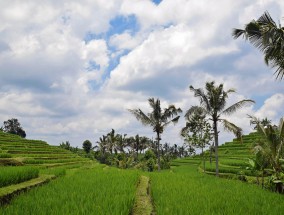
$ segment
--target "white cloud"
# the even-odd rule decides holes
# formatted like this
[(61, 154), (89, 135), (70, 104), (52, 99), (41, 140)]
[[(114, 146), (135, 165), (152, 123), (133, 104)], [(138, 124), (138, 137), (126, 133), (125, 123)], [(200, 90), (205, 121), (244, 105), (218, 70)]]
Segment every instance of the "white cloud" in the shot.
[(118, 49), (128, 49), (130, 50), (134, 48), (139, 44), (141, 39), (139, 38), (132, 37), (130, 33), (126, 32), (125, 32), (121, 34), (115, 34), (111, 37), (109, 42), (111, 46), (115, 46)]
[(271, 120), (275, 123), (278, 124), (279, 120), (283, 117), (284, 96), (284, 94), (277, 93), (266, 99), (263, 105), (255, 114), (256, 117), (262, 119), (266, 118), (266, 117)]
[[(188, 87), (191, 83), (194, 87), (203, 87), (206, 81), (216, 80), (216, 83), (224, 83), (225, 89), (236, 88), (240, 94), (233, 97), (229, 103), (248, 97), (261, 97), (267, 99), (263, 105), (259, 103), (260, 109), (256, 110), (251, 107), (245, 108), (228, 118), (248, 131), (251, 130), (245, 114), (250, 113), (278, 120), (283, 106), (283, 95), (278, 93), (283, 91), (283, 82), (275, 82), (271, 71), (262, 62), (262, 55), (243, 41), (234, 41), (231, 37), (232, 27), (242, 27), (244, 23), (254, 18), (266, 10), (273, 11), (284, 11), (284, 4), (278, 1), (260, 1), (253, 2), (245, 0), (231, 1), (223, 0), (216, 2), (205, 0), (164, 0), (158, 5), (146, 0), (78, 1), (27, 1), (0, 1), (0, 71), (1, 75), (0, 86), (0, 121), (13, 117), (19, 118), (29, 137), (49, 140), (53, 145), (69, 139), (73, 145), (81, 146), (84, 139), (92, 139), (93, 143), (102, 135), (114, 128), (118, 132), (154, 136), (151, 128), (143, 127), (126, 109), (140, 108), (146, 112), (150, 110), (147, 101), (149, 97), (161, 98), (163, 108), (172, 103), (185, 110), (198, 103), (198, 99), (194, 98)], [(110, 20), (118, 16), (134, 15), (140, 28), (134, 32), (127, 28), (111, 35), (106, 33), (110, 28)], [(178, 132), (183, 125), (182, 119), (179, 124), (166, 129), (162, 137), (164, 142), (181, 143)], [(111, 61), (123, 54), (125, 49), (130, 51), (118, 60), (112, 72), (106, 69), (115, 64)], [(87, 42), (83, 39), (91, 35), (96, 38)], [(96, 66), (90, 64), (90, 61), (96, 62)], [(232, 136), (225, 135), (225, 139)]]

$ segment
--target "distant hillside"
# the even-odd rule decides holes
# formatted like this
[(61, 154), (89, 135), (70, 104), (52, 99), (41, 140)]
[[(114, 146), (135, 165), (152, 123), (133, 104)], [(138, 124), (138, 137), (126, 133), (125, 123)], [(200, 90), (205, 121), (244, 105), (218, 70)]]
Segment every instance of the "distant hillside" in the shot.
[[(237, 139), (233, 139), (231, 142), (227, 142), (219, 147), (219, 171), (221, 175), (229, 177), (235, 175), (242, 175), (253, 176), (253, 173), (246, 168), (249, 166), (248, 162), (249, 158), (254, 158), (253, 150), (253, 146), (257, 141), (261, 139), (261, 137), (257, 132), (253, 132), (247, 135), (243, 135), (242, 140), (243, 142)], [(197, 156), (184, 159), (178, 159), (172, 162), (172, 166), (189, 165), (193, 165), (191, 164), (199, 165), (201, 161), (200, 156)], [(205, 153), (206, 157), (206, 165), (205, 169), (207, 173), (211, 174), (215, 174), (215, 155), (213, 151), (212, 156), (212, 161), (210, 164), (210, 152), (208, 149)], [(199, 168), (202, 169), (202, 165), (200, 165)]]
[(16, 135), (5, 133), (0, 131), (0, 165), (29, 165), (52, 166), (56, 166), (72, 164), (89, 161), (87, 159), (79, 156), (67, 150), (61, 148), (57, 146), (53, 146), (43, 141), (39, 140), (32, 140), (24, 139)]

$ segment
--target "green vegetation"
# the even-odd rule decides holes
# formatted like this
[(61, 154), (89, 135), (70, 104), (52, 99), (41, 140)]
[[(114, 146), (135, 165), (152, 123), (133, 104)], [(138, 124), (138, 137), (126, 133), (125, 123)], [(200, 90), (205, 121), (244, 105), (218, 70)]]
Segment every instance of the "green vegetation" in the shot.
[(136, 193), (135, 202), (132, 212), (133, 215), (151, 215), (152, 211), (153, 213), (153, 208), (149, 191), (149, 177), (143, 176), (141, 176), (138, 184)]
[(8, 121), (4, 121), (2, 129), (3, 131), (11, 134), (15, 134), (20, 136), (20, 137), (24, 138), (26, 137), (26, 133), (21, 126), (20, 121), (19, 123), (18, 119), (13, 118), (11, 119), (6, 120)]
[(159, 99), (149, 98), (148, 101), (151, 108), (152, 112), (145, 114), (141, 109), (137, 109), (129, 110), (136, 118), (139, 122), (140, 121), (143, 125), (152, 127), (154, 133), (155, 131), (156, 135), (157, 147), (158, 170), (160, 171), (161, 167), (160, 152), (160, 145), (161, 135), (166, 127), (167, 126), (171, 123), (175, 123), (174, 124), (178, 122), (180, 116), (175, 116), (182, 112), (181, 108), (177, 108), (173, 105), (169, 105), (169, 107), (164, 109), (163, 111), (161, 108), (160, 101)]
[(20, 196), (10, 204), (0, 209), (0, 214), (20, 214), (24, 211), (28, 211), (32, 214), (103, 214), (101, 215), (110, 214), (129, 214), (134, 203), (137, 181), (138, 183), (139, 176), (137, 171), (125, 171), (107, 167), (97, 166), (94, 168), (89, 168), (85, 169), (73, 170), (64, 177), (62, 177), (51, 182), (44, 186), (35, 188), (26, 194)]
[(0, 131), (0, 166), (2, 165), (7, 166), (5, 165), (17, 166), (26, 164), (33, 165), (47, 166), (54, 165), (58, 166), (59, 165), (65, 165), (84, 162), (88, 161), (88, 159), (84, 158), (75, 154), (68, 150), (62, 149), (61, 147), (48, 145), (46, 142), (38, 140), (30, 140), (24, 139), (16, 135), (11, 134)]
[(254, 103), (254, 101), (249, 99), (245, 99), (237, 102), (229, 107), (226, 107), (228, 96), (232, 93), (236, 92), (233, 88), (226, 91), (223, 88), (223, 83), (216, 87), (214, 81), (210, 82), (206, 82), (205, 87), (205, 93), (202, 88), (196, 89), (192, 86), (190, 86), (190, 90), (194, 92), (194, 96), (200, 99), (200, 105), (203, 109), (206, 114), (212, 122), (213, 133), (214, 137), (215, 151), (216, 175), (217, 177), (219, 174), (219, 159), (218, 155), (219, 139), (218, 123), (222, 124), (225, 130), (232, 132), (240, 139), (242, 134), (242, 129), (222, 117), (225, 115), (230, 115), (234, 113), (241, 108), (248, 104)]
[(9, 186), (7, 185), (16, 184), (34, 178), (38, 177), (39, 173), (39, 169), (34, 167), (0, 167), (0, 173), (1, 171), (0, 178), (0, 187)]
[(160, 174), (156, 173), (150, 173), (151, 185), (151, 189), (157, 215), (186, 214), (279, 214), (279, 212), (284, 210), (283, 199), (284, 201), (284, 196), (262, 190), (254, 186), (239, 181), (222, 179), (199, 173), (196, 169), (196, 166), (186, 165), (177, 167), (172, 171), (164, 172)]
[(279, 23), (279, 27), (274, 20), (273, 20), (268, 12), (266, 12), (256, 20), (253, 20), (247, 24), (246, 24), (244, 29), (234, 29), (232, 34), (235, 39), (239, 38), (240, 36), (244, 36), (244, 38), (254, 45), (258, 49), (263, 52), (264, 56), (265, 63), (273, 68), (276, 68), (275, 74), (277, 79), (283, 79), (284, 73), (283, 55), (284, 37), (284, 30)]

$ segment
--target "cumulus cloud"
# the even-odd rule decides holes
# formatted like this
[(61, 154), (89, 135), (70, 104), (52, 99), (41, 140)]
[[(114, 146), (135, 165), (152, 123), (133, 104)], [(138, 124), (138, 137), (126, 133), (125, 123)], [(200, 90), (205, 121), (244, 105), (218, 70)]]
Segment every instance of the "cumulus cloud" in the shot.
[[(261, 54), (250, 45), (241, 40), (235, 41), (230, 37), (232, 28), (239, 27), (268, 10), (278, 19), (284, 11), (284, 4), (276, 0), (251, 2), (246, 0), (234, 1), (223, 0), (216, 2), (205, 0), (176, 0), (163, 0), (158, 6), (149, 0), (77, 1), (31, 1), (25, 2), (18, 0), (0, 2), (0, 82), (0, 120), (4, 121), (12, 117), (18, 117), (27, 131), (28, 137), (44, 139), (53, 144), (68, 140), (75, 146), (80, 146), (84, 139), (90, 139), (94, 142), (113, 127), (118, 132), (134, 135), (139, 133), (150, 137), (154, 136), (151, 128), (143, 127), (126, 109), (140, 108), (146, 112), (149, 111), (147, 99), (151, 97), (161, 98), (163, 108), (172, 103), (186, 111), (191, 105), (197, 105), (198, 101), (189, 90), (189, 85), (199, 88), (204, 87), (206, 80), (224, 84), (225, 89), (236, 88), (239, 93), (232, 97), (228, 104), (244, 98), (256, 99), (258, 105), (244, 108), (234, 115), (228, 118), (249, 133), (250, 129), (246, 113), (278, 120), (281, 114), (283, 84), (274, 80), (270, 69), (266, 67)], [(164, 142), (182, 143), (178, 134), (185, 121), (181, 120), (178, 125), (169, 127), (162, 136)], [(128, 27), (112, 26), (116, 18), (133, 16), (139, 27), (133, 30)], [(225, 135), (224, 141), (232, 136)]]
[(275, 94), (265, 100), (264, 104), (255, 114), (256, 117), (262, 119), (267, 118), (271, 120), (275, 123), (278, 124), (279, 120), (283, 117), (283, 112), (284, 98), (284, 94), (278, 93), (276, 94)]

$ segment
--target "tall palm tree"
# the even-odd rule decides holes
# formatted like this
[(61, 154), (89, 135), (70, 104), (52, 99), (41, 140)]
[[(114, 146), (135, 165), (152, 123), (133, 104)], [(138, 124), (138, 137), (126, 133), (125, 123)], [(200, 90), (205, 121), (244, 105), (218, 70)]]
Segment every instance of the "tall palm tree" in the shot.
[(283, 79), (284, 73), (284, 29), (281, 25), (277, 26), (275, 22), (271, 17), (267, 11), (256, 20), (253, 20), (247, 24), (246, 24), (244, 29), (233, 29), (232, 36), (236, 39), (242, 36), (251, 43), (257, 48), (264, 53), (264, 57), (265, 63), (273, 68), (276, 68), (275, 75), (276, 73), (276, 79)]
[(219, 143), (218, 134), (218, 122), (222, 123), (223, 126), (226, 131), (233, 132), (236, 136), (240, 138), (242, 133), (242, 129), (222, 117), (224, 115), (231, 115), (239, 109), (248, 104), (254, 103), (254, 101), (249, 99), (239, 101), (232, 105), (226, 108), (227, 101), (229, 94), (236, 92), (234, 89), (230, 89), (226, 92), (223, 88), (223, 83), (216, 87), (214, 81), (210, 82), (207, 82), (205, 86), (205, 92), (202, 88), (196, 89), (192, 86), (190, 86), (190, 90), (194, 92), (194, 96), (200, 98), (200, 105), (204, 110), (209, 117), (210, 120), (212, 120), (212, 124), (214, 136), (215, 150), (216, 172), (216, 176), (219, 176), (218, 159), (218, 147)]
[(149, 98), (148, 101), (150, 106), (152, 110), (150, 113), (146, 114), (140, 109), (129, 109), (129, 110), (136, 118), (139, 121), (144, 125), (147, 126), (151, 126), (156, 134), (157, 145), (158, 151), (157, 149), (158, 157), (158, 169), (160, 172), (160, 145), (161, 135), (163, 132), (166, 126), (167, 126), (171, 123), (175, 123), (174, 124), (178, 122), (180, 116), (176, 116), (183, 111), (179, 108), (177, 108), (173, 105), (169, 105), (169, 107), (164, 109), (163, 111), (161, 108), (160, 101), (159, 99)]

